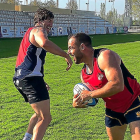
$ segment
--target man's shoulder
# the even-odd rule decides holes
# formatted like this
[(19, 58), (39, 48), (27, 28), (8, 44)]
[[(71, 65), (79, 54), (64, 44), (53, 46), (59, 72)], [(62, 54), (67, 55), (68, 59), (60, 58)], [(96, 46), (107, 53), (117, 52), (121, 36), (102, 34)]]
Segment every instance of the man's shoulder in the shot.
[(39, 31), (43, 30), (42, 27), (39, 27), (36, 26), (28, 28), (28, 30), (32, 31), (33, 32)]
[(34, 28), (33, 26), (34, 30), (44, 30), (44, 28), (40, 26), (34, 26)]
[(96, 58), (100, 56), (103, 51), (107, 50), (107, 48), (100, 48), (98, 49), (94, 49), (94, 57)]
[(113, 57), (118, 54), (113, 51), (109, 49), (102, 49), (99, 53), (99, 57), (102, 58), (107, 57), (111, 58), (113, 55)]
[(31, 30), (35, 28), (36, 27), (30, 27), (26, 30)]
[(44, 34), (47, 38), (48, 36), (47, 32), (43, 27), (39, 26), (35, 26), (32, 32), (33, 33), (37, 35)]
[[(117, 63), (120, 64), (121, 62), (121, 57), (115, 52), (111, 50), (107, 49), (103, 51), (100, 53), (100, 54), (98, 58), (98, 62), (100, 63), (101, 62), (103, 64), (107, 63), (108, 61), (108, 63), (113, 61), (113, 63)], [(116, 60), (117, 60), (117, 61), (116, 62)]]

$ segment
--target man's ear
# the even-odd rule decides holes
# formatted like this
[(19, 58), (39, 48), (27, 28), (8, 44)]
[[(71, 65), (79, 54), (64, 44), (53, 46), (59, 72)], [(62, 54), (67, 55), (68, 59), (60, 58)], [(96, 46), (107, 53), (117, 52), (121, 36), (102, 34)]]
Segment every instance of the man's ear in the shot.
[(85, 47), (84, 43), (81, 43), (80, 47), (80, 51), (81, 49), (82, 51), (86, 48)]

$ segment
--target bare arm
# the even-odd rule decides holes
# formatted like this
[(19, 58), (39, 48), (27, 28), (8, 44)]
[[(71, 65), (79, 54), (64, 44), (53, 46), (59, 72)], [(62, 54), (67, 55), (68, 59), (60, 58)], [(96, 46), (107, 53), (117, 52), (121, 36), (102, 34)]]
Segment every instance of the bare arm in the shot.
[(31, 32), (30, 39), (31, 43), (38, 47), (40, 47), (53, 54), (58, 55), (62, 57), (66, 58), (66, 60), (68, 64), (67, 70), (69, 70), (70, 66), (71, 68), (72, 62), (72, 61), (69, 55), (54, 43), (48, 39), (46, 31), (41, 27), (35, 27), (37, 28), (33, 29), (32, 34)]
[(100, 89), (93, 91), (93, 94), (91, 94), (91, 96), (96, 97), (101, 97), (99, 98), (107, 97), (111, 96), (117, 93), (122, 91), (124, 88), (124, 82), (122, 72), (120, 66), (120, 62), (121, 64), (119, 56), (115, 53), (109, 50), (105, 50), (107, 51), (104, 51), (102, 55), (100, 57), (98, 61), (99, 63), (100, 68), (105, 71), (105, 75), (108, 81), (106, 85)]
[(114, 95), (119, 92), (123, 91), (124, 87), (124, 82), (122, 72), (120, 66), (121, 61), (119, 56), (115, 53), (109, 50), (105, 50), (107, 51), (103, 51), (100, 55), (98, 59), (98, 63), (100, 68), (105, 72), (105, 75), (108, 81), (105, 86), (99, 89), (95, 90), (91, 92), (92, 91), (88, 92), (90, 91), (84, 91), (82, 94), (81, 92), (81, 97), (84, 101), (85, 100), (92, 98), (101, 98), (108, 97)]
[(35, 42), (33, 42), (33, 44), (39, 47), (41, 47), (45, 49), (47, 51), (53, 54), (62, 56), (62, 57), (66, 58), (68, 54), (55, 44), (51, 41), (49, 40), (47, 36), (47, 32), (41, 27), (36, 27), (36, 30), (35, 28), (33, 33)]

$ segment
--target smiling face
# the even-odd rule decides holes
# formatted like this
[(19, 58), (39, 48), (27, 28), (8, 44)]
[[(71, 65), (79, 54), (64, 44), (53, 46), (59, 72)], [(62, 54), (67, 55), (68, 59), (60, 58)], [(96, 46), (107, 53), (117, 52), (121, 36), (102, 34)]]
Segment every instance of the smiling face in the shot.
[(51, 28), (52, 28), (54, 16), (52, 12), (44, 8), (39, 8), (36, 12), (34, 16), (34, 25), (36, 26), (40, 26), (44, 28), (47, 32), (48, 34)]
[(83, 54), (82, 54), (80, 50), (80, 46), (77, 46), (75, 41), (75, 37), (74, 39), (73, 37), (69, 39), (68, 44), (68, 54), (70, 54), (72, 56), (75, 63), (75, 64), (79, 64), (82, 63)]
[(48, 18), (47, 20), (44, 20), (44, 26), (43, 24), (44, 29), (48, 32), (46, 33), (49, 33), (53, 25), (53, 19)]

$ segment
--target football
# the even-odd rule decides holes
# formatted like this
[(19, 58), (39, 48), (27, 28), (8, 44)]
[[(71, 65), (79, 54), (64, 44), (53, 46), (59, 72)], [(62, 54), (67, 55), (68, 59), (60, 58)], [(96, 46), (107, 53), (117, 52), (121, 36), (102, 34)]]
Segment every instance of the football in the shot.
[[(82, 90), (86, 90), (90, 91), (94, 90), (92, 86), (90, 84), (86, 83), (79, 83), (75, 85), (73, 89), (74, 96), (75, 94), (79, 94), (79, 96)], [(91, 106), (95, 106), (98, 102), (98, 98), (93, 98), (87, 101), (89, 103), (86, 105)]]

